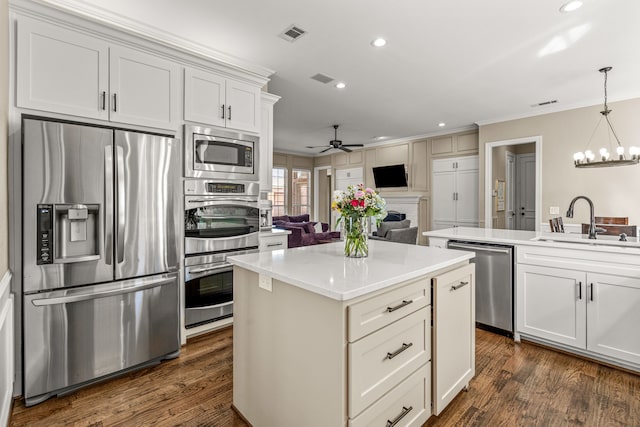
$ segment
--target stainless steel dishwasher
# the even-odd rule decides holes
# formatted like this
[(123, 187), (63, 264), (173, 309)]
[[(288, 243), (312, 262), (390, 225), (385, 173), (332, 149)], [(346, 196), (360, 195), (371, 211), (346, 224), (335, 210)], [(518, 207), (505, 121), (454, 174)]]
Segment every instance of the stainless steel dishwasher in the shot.
[(476, 323), (479, 327), (513, 337), (513, 246), (475, 242), (450, 240), (446, 246), (451, 249), (474, 251), (477, 257), (470, 261), (476, 263)]

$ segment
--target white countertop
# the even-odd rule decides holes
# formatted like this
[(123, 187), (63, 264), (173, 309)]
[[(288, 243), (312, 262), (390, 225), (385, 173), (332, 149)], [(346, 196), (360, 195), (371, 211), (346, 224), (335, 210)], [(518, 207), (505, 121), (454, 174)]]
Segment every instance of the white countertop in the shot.
[(286, 235), (291, 234), (290, 230), (281, 229), (277, 228), (272, 228), (269, 230), (261, 230), (259, 235), (261, 236), (259, 237), (265, 237), (282, 235)]
[(444, 229), (424, 232), (424, 236), (447, 239), (515, 245), (542, 246), (560, 248), (567, 248), (579, 250), (607, 252), (611, 253), (640, 254), (640, 239), (636, 237), (627, 237), (628, 241), (619, 241), (619, 236), (605, 236), (601, 235), (596, 239), (588, 239), (586, 235), (574, 233), (558, 233), (497, 229), (462, 227)]
[(235, 265), (257, 273), (266, 275), (309, 291), (337, 300), (348, 300), (408, 280), (419, 277), (473, 258), (474, 254), (470, 252), (444, 249), (398, 243), (378, 241), (369, 241), (369, 256), (365, 258), (345, 258), (344, 253), (344, 242), (330, 243), (269, 252), (264, 252), (228, 257), (228, 261)]

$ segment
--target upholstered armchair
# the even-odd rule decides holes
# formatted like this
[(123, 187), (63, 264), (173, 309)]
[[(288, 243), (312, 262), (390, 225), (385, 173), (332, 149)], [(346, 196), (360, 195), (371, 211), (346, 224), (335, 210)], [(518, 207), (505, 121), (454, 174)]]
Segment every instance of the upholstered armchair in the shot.
[(418, 227), (410, 227), (410, 219), (405, 219), (400, 221), (384, 221), (378, 226), (377, 230), (371, 238), (373, 240), (378, 240), (387, 241), (410, 244), (417, 244)]

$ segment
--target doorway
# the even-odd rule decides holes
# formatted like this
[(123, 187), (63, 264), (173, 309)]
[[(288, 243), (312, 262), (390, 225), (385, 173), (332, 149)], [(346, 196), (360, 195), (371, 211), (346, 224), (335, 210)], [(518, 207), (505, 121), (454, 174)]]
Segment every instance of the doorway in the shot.
[(313, 217), (316, 222), (323, 222), (331, 225), (331, 211), (332, 189), (331, 181), (332, 171), (331, 166), (314, 167), (314, 213)]
[(540, 229), (541, 207), (541, 166), (540, 162), (541, 154), (541, 137), (532, 137), (486, 143), (485, 168), (485, 228), (492, 228), (534, 231)]

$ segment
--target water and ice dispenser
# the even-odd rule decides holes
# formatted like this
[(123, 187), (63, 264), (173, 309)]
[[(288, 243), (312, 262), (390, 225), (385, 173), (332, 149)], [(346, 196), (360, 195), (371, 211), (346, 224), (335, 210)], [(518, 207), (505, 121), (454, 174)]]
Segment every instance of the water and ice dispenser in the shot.
[(100, 211), (100, 204), (38, 204), (37, 209), (37, 264), (67, 263), (88, 261), (100, 259), (100, 223), (99, 219)]

